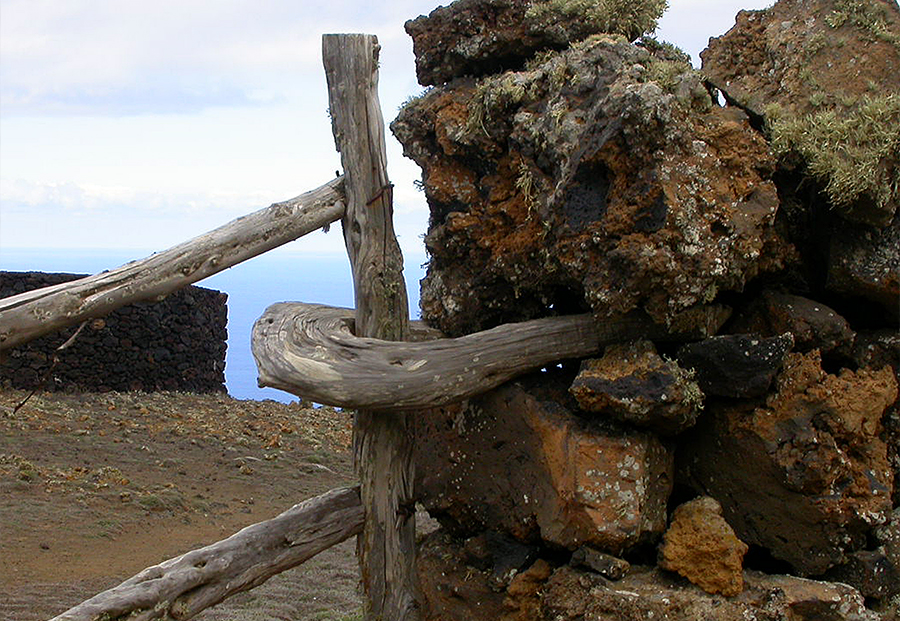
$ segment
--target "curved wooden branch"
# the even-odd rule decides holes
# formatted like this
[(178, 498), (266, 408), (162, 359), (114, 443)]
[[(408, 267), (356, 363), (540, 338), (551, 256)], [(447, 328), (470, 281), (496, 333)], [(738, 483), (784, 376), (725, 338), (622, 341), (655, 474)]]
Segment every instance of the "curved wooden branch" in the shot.
[(341, 218), (344, 213), (343, 177), (339, 177), (319, 187), (290, 200), (271, 205), (169, 249), (117, 268), (74, 281), (30, 291), (0, 300), (0, 351), (15, 347), (43, 335), (88, 319), (105, 315), (127, 304), (144, 300), (159, 300), (176, 290), (321, 228)]
[(226, 539), (146, 569), (112, 589), (107, 590), (55, 617), (52, 621), (149, 621), (155, 619), (187, 619), (235, 594), (258, 586), (274, 575), (301, 564), (318, 553), (359, 533), (362, 529), (364, 514), (358, 487), (336, 489), (298, 504), (273, 519), (249, 526)]
[(600, 329), (590, 314), (540, 319), (506, 325), (462, 337), (421, 342), (395, 342), (354, 336), (353, 310), (304, 303), (279, 303), (269, 307), (253, 327), (252, 348), (259, 370), (259, 385), (277, 388), (323, 404), (358, 409), (418, 409), (444, 405), (484, 392), (520, 374), (563, 359), (590, 356), (611, 342), (658, 336), (661, 328), (647, 319), (629, 317), (611, 321)]

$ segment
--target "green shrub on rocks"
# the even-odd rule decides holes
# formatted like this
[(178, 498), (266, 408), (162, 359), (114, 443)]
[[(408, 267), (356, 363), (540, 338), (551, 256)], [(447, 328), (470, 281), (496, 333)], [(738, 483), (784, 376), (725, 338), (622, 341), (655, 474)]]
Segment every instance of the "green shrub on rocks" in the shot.
[(886, 209), (889, 203), (900, 198), (900, 95), (890, 94), (876, 97), (865, 96), (853, 109), (833, 108), (801, 116), (787, 115), (779, 106), (770, 106), (766, 111), (769, 137), (774, 154), (783, 159), (799, 156), (804, 160), (808, 174), (823, 183), (830, 202), (837, 208), (847, 207), (865, 196), (870, 197), (880, 209)]
[(546, 0), (541, 2), (535, 2), (526, 13), (526, 17), (538, 20), (544, 19), (554, 14), (570, 17), (580, 15), (599, 32), (625, 35), (631, 42), (643, 35), (654, 31), (660, 18), (668, 7), (668, 0)]

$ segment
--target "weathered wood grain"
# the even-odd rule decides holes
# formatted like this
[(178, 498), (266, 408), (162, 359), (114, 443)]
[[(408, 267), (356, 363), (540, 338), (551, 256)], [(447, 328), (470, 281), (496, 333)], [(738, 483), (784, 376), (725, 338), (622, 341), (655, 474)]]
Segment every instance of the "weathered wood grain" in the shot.
[(487, 391), (518, 375), (564, 359), (585, 357), (597, 353), (607, 344), (639, 338), (657, 338), (667, 336), (664, 328), (641, 316), (628, 316), (598, 324), (590, 314), (540, 319), (506, 325), (458, 338), (413, 342), (395, 342), (355, 336), (354, 314), (351, 310), (313, 304), (279, 303), (269, 307), (253, 327), (252, 350), (258, 366), (260, 386), (274, 387), (320, 403), (348, 408), (407, 410), (427, 408), (449, 404)]
[[(386, 170), (385, 128), (377, 93), (379, 44), (371, 35), (348, 34), (323, 36), (323, 60), (328, 84), (330, 109), (336, 145), (340, 152), (346, 180), (347, 208), (342, 224), (353, 273), (357, 334), (388, 340), (404, 341), (408, 331), (408, 302), (402, 273), (403, 261), (392, 225), (392, 188)], [(412, 621), (418, 618), (414, 510), (412, 435), (407, 414), (360, 410), (355, 415), (354, 450), (366, 520), (357, 545), (368, 620)]]
[(55, 617), (53, 621), (148, 621), (155, 619), (188, 619), (231, 596), (259, 585), (274, 575), (301, 564), (318, 553), (361, 532), (364, 515), (358, 488), (339, 488), (302, 502), (272, 519), (249, 526), (226, 539), (148, 568), (117, 586), (103, 592)]
[(313, 190), (242, 217), (212, 231), (141, 260), (132, 262), (117, 268), (74, 281), (30, 291), (0, 300), (0, 351), (15, 347), (38, 337), (94, 317), (99, 317), (130, 303), (147, 300), (158, 300), (179, 289), (309, 233), (341, 218), (344, 213), (343, 177), (339, 177)]

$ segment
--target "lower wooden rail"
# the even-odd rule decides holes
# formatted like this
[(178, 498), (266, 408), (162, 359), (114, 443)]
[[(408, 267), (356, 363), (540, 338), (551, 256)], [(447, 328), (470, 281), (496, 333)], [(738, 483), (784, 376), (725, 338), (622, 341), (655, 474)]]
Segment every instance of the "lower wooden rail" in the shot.
[(237, 593), (256, 587), (274, 575), (301, 564), (320, 552), (357, 534), (362, 530), (364, 515), (358, 487), (336, 489), (298, 504), (273, 519), (249, 526), (224, 540), (145, 569), (119, 585), (101, 593), (61, 614), (50, 621), (150, 621), (154, 619), (185, 620)]

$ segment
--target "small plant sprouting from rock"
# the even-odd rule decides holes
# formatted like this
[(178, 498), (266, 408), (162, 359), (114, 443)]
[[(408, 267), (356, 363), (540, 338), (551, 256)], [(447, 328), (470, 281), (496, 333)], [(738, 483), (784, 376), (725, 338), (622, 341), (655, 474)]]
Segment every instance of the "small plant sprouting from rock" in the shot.
[(531, 170), (525, 161), (519, 163), (517, 179), (515, 181), (515, 186), (521, 193), (524, 198), (528, 210), (529, 218), (531, 217), (536, 201), (536, 192), (534, 176)]
[(555, 14), (567, 17), (580, 16), (598, 32), (624, 35), (632, 42), (642, 35), (655, 30), (659, 19), (668, 7), (668, 0), (546, 0), (541, 2), (535, 2), (526, 13), (527, 18), (537, 20), (549, 20)]
[(849, 110), (833, 108), (798, 117), (786, 114), (779, 106), (770, 106), (766, 111), (770, 140), (774, 154), (782, 158), (799, 155), (803, 160), (810, 175), (825, 184), (825, 190), (834, 207), (847, 207), (865, 195), (871, 197), (880, 208), (900, 196), (900, 167), (896, 165), (900, 151), (900, 95), (890, 94), (877, 97), (863, 97), (855, 108)]

